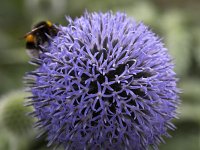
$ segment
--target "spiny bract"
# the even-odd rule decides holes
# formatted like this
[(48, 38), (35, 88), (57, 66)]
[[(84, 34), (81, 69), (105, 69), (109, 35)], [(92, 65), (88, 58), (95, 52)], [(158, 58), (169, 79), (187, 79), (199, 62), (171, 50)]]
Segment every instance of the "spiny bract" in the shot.
[(163, 141), (162, 136), (169, 136), (166, 129), (175, 129), (171, 121), (176, 115), (176, 108), (179, 102), (178, 90), (176, 86), (177, 79), (173, 69), (173, 64), (167, 50), (159, 38), (153, 33), (143, 23), (137, 23), (122, 13), (116, 13), (108, 12), (106, 13), (86, 13), (81, 17), (74, 20), (68, 17), (67, 19), (69, 23), (67, 26), (58, 26), (60, 31), (56, 37), (51, 40), (50, 45), (43, 47), (44, 52), (40, 53), (40, 58), (33, 61), (39, 67), (34, 71), (28, 73), (27, 78), (31, 83), (30, 87), (33, 95), (29, 101), (35, 108), (33, 115), (39, 119), (36, 125), (44, 129), (48, 136), (49, 145), (55, 144), (62, 145), (67, 149), (127, 149), (142, 150), (146, 149), (150, 146), (156, 149), (159, 143)]

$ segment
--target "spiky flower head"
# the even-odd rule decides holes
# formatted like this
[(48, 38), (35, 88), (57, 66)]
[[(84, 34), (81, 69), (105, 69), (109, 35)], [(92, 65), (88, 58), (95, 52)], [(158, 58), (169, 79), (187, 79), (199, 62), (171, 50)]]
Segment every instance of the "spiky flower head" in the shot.
[(65, 148), (74, 149), (129, 149), (140, 150), (147, 149), (150, 145), (156, 149), (158, 144), (162, 141), (162, 136), (168, 136), (167, 129), (175, 129), (171, 121), (176, 115), (176, 108), (179, 101), (178, 92), (176, 85), (176, 79), (171, 59), (159, 38), (144, 25), (128, 18), (124, 13), (106, 13), (86, 13), (81, 17), (74, 20), (67, 18), (69, 23), (68, 26), (59, 26), (59, 32), (57, 36), (50, 41), (50, 45), (43, 47), (44, 51), (35, 61), (38, 67), (35, 71), (29, 73), (28, 77), (34, 80), (31, 90), (33, 96), (31, 102), (35, 108), (34, 115), (40, 120), (35, 124), (44, 129), (48, 136), (49, 144), (55, 143), (64, 145)]
[(1, 123), (3, 127), (13, 135), (23, 137), (21, 136), (26, 136), (34, 131), (29, 129), (32, 129), (32, 125), (34, 121), (34, 119), (27, 116), (26, 114), (33, 110), (33, 108), (31, 107), (24, 107), (24, 101), (25, 101), (24, 97), (29, 95), (31, 95), (26, 93), (21, 90), (17, 90), (9, 93), (0, 98), (0, 125)]

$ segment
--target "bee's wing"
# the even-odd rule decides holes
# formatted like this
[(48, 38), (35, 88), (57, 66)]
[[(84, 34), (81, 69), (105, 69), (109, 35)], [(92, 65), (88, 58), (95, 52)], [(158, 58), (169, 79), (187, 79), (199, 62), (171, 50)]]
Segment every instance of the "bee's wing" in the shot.
[(34, 28), (29, 32), (24, 35), (24, 39), (25, 38), (29, 35), (34, 33), (36, 31), (44, 27), (46, 25), (42, 25), (36, 28)]

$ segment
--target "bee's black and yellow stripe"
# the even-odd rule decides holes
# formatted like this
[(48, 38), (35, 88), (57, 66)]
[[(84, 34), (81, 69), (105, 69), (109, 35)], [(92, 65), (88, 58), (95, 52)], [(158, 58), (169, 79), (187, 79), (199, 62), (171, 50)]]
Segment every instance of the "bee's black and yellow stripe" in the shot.
[(49, 21), (42, 21), (33, 26), (32, 30), (25, 35), (24, 37), (26, 42), (26, 46), (27, 50), (32, 51), (31, 53), (35, 51), (35, 53), (39, 53), (40, 49), (40, 46), (47, 42), (49, 42), (49, 37), (46, 36), (49, 35), (51, 37), (53, 37), (57, 35), (58, 29)]

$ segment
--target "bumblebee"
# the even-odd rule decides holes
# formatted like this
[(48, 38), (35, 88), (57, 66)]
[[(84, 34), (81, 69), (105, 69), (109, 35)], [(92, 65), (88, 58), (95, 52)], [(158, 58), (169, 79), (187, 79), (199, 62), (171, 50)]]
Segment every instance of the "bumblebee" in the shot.
[(42, 21), (33, 26), (33, 27), (31, 31), (25, 34), (24, 39), (25, 37), (27, 52), (30, 57), (38, 58), (40, 53), (42, 52), (41, 46), (45, 46), (45, 45), (49, 44), (50, 37), (52, 37), (56, 36), (58, 32), (58, 28), (52, 23), (49, 21)]

